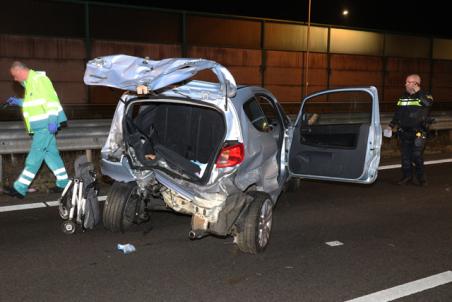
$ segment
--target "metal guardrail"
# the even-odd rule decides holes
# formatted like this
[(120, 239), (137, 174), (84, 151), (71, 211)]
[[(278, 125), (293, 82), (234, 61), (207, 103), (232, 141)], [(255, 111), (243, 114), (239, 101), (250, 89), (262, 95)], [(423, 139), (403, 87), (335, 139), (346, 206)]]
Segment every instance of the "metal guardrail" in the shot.
[[(111, 119), (93, 119), (89, 120), (69, 120), (67, 127), (62, 128), (57, 135), (57, 142), (60, 151), (74, 151), (85, 150), (88, 158), (91, 159), (92, 150), (101, 149), (108, 135), (111, 123)], [(18, 121), (16, 122), (0, 122), (0, 182), (3, 178), (2, 171), (2, 156), (8, 154), (15, 154), (26, 153), (29, 151), (31, 143), (31, 136), (27, 134), (24, 128), (23, 122)], [(452, 130), (452, 112), (436, 112), (431, 115), (436, 120), (429, 129), (433, 130)], [(349, 116), (345, 114), (326, 114), (328, 121), (333, 121), (337, 122), (349, 120)], [(383, 113), (380, 118), (382, 127), (387, 126), (393, 115), (388, 113)], [(291, 116), (294, 121), (296, 116)]]
[[(92, 150), (101, 149), (107, 138), (111, 123), (111, 120), (99, 119), (93, 120), (74, 120), (68, 121), (67, 126), (62, 128), (57, 135), (57, 143), (60, 151), (74, 151), (85, 150), (88, 159), (91, 160), (92, 156)], [(27, 134), (22, 121), (16, 122), (0, 122), (0, 183), (3, 179), (3, 155), (10, 154), (16, 154), (27, 153), (30, 149), (31, 141), (31, 136)]]
[[(100, 149), (106, 140), (111, 123), (111, 120), (97, 119), (95, 120), (76, 120), (68, 121), (68, 125), (60, 130), (57, 135), (57, 142), (60, 151), (70, 151), (96, 149)], [(0, 155), (4, 154), (27, 153), (30, 148), (31, 140), (31, 136), (27, 134), (23, 124), (23, 122), (0, 122)]]

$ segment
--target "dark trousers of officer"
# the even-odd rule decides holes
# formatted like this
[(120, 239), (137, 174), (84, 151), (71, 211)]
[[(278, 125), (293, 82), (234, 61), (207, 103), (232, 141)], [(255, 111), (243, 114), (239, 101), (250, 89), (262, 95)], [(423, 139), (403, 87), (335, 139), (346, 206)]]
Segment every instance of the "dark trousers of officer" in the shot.
[(401, 161), (403, 176), (405, 178), (412, 177), (413, 173), (413, 168), (412, 166), (414, 162), (416, 172), (416, 176), (418, 180), (425, 180), (424, 173), (424, 164), (423, 155), (425, 144), (425, 136), (422, 132), (422, 136), (416, 136), (416, 131), (412, 130), (405, 131), (401, 130), (398, 133), (401, 155)]

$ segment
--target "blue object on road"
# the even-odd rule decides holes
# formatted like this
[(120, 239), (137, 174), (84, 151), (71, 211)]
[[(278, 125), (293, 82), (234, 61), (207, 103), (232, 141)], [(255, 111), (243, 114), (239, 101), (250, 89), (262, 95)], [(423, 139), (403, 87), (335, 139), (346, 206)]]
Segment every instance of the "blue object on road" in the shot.
[(128, 243), (126, 244), (117, 244), (117, 249), (122, 251), (124, 254), (128, 254), (136, 251), (136, 249), (134, 245)]

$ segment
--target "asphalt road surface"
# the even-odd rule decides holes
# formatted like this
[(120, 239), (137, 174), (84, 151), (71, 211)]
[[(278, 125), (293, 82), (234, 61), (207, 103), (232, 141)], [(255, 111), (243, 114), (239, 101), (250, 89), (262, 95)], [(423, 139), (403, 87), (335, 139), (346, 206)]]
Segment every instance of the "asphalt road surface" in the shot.
[[(372, 186), (304, 181), (299, 192), (283, 194), (275, 208), (271, 241), (266, 251), (258, 255), (242, 254), (229, 238), (208, 237), (193, 241), (189, 241), (190, 217), (163, 212), (153, 213), (151, 225), (124, 234), (107, 232), (101, 225), (88, 232), (65, 235), (60, 229), (61, 221), (55, 207), (6, 212), (0, 212), (0, 301), (348, 301), (383, 301), (401, 297), (398, 301), (452, 301), (452, 163), (426, 166), (430, 186), (418, 187), (413, 185), (399, 186), (394, 184), (401, 175), (397, 169), (380, 171), (378, 180)], [(133, 243), (137, 251), (126, 256), (116, 249), (117, 243)], [(56, 200), (57, 195), (31, 195), (30, 199)]]

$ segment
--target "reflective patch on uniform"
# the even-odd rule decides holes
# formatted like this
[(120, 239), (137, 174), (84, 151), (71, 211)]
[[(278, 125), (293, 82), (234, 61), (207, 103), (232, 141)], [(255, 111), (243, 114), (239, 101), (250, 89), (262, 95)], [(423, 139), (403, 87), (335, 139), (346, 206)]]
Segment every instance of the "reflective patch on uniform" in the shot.
[(66, 174), (62, 175), (56, 175), (57, 180), (61, 180), (68, 179), (68, 175)]
[(23, 107), (27, 108), (30, 107), (41, 106), (45, 104), (46, 102), (46, 100), (44, 99), (38, 99), (30, 101), (26, 101), (23, 103)]
[(59, 103), (55, 102), (48, 102), (47, 105), (47, 107), (52, 108), (62, 109), (61, 105)]
[(22, 177), (21, 177), (17, 180), (20, 182), (28, 186), (29, 185), (31, 184), (31, 181), (26, 179)]
[(53, 171), (53, 172), (55, 175), (63, 173), (66, 173), (66, 171), (64, 167), (59, 169)]
[(23, 175), (33, 179), (35, 176), (36, 175), (26, 170), (25, 169), (22, 173)]
[(418, 99), (400, 99), (397, 104), (397, 106), (422, 106), (421, 103), (422, 102)]
[(40, 114), (42, 115), (37, 115), (29, 117), (29, 121), (39, 121), (43, 120), (48, 119), (48, 114)]

